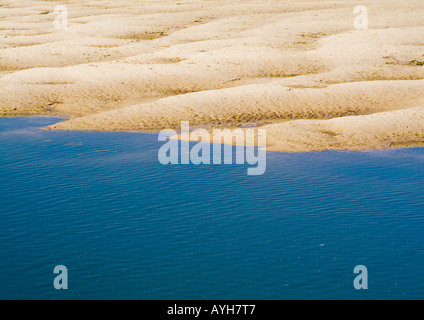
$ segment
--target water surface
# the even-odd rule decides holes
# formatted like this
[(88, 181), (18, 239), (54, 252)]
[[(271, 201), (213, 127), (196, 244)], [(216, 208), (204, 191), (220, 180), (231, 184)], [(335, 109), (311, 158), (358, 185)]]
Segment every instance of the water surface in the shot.
[[(305, 154), (268, 153), (268, 167), (264, 176), (247, 176), (247, 166), (230, 166), (160, 165), (157, 159), (158, 148), (162, 145), (156, 135), (132, 133), (101, 133), (44, 131), (39, 128), (59, 121), (53, 118), (0, 118), (0, 298), (49, 299), (291, 299), (413, 299), (424, 298), (423, 264), (424, 260), (424, 150), (420, 148), (373, 152), (325, 152)], [(53, 287), (53, 267), (64, 264), (69, 270), (69, 291), (56, 291)], [(366, 265), (369, 271), (369, 291), (356, 291), (353, 287), (355, 265)]]

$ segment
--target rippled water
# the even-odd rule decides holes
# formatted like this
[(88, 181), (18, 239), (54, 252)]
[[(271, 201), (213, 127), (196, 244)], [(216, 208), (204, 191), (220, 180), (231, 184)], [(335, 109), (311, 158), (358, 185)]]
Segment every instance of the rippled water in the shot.
[[(0, 118), (0, 298), (58, 298), (203, 299), (294, 299), (298, 298), (373, 299), (424, 298), (423, 264), (424, 260), (424, 148), (378, 152), (327, 152), (307, 154), (268, 153), (268, 169), (264, 176), (246, 176), (246, 166), (163, 166), (158, 163), (157, 152), (160, 145), (156, 135), (129, 133), (43, 132), (40, 127), (53, 123), (58, 119), (32, 118)], [(69, 270), (69, 291), (56, 291), (53, 287), (53, 267), (64, 264)], [(367, 266), (369, 271), (369, 291), (355, 291), (353, 268), (358, 264)]]

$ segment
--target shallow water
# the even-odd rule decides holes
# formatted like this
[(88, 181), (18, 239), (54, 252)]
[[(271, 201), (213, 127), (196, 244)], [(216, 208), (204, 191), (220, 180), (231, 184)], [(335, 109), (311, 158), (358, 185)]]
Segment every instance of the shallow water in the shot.
[[(65, 299), (81, 298), (180, 299), (383, 299), (424, 298), (424, 212), (424, 148), (371, 152), (326, 152), (306, 154), (268, 153), (268, 167), (264, 176), (247, 176), (247, 166), (197, 166), (193, 165), (163, 166), (157, 161), (157, 152), (162, 143), (157, 141), (157, 135), (130, 133), (101, 133), (41, 131), (41, 127), (59, 121), (53, 118), (0, 118), (0, 258), (0, 298), (42, 298)], [(69, 291), (56, 291), (53, 287), (53, 267), (64, 264), (69, 270)], [(369, 291), (356, 291), (353, 286), (355, 265), (366, 265), (369, 271)]]

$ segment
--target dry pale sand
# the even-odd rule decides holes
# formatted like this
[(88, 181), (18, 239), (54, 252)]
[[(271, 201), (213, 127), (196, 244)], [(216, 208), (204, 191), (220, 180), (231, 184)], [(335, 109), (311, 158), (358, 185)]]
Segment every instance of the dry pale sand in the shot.
[[(65, 116), (69, 120), (53, 125), (47, 129), (71, 130), (140, 131), (179, 127), (181, 121), (190, 121), (191, 127), (255, 127), (267, 129), (267, 149), (276, 151), (363, 150), (419, 145), (424, 139), (424, 2), (420, 0), (341, 0), (335, 1), (313, 0), (237, 0), (217, 1), (183, 0), (140, 1), (134, 0), (68, 1), (0, 0), (0, 116), (37, 115)], [(65, 4), (69, 12), (69, 30), (54, 29), (54, 6)], [(354, 7), (365, 4), (369, 12), (369, 30), (354, 29)]]

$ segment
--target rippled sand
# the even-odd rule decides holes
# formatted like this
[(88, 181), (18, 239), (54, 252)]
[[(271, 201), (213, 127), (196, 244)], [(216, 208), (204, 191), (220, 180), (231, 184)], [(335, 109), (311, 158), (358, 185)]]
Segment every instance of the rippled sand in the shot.
[[(69, 29), (65, 31), (53, 28), (55, 1), (0, 0), (0, 116), (32, 115), (54, 115), (68, 117), (68, 121), (52, 125), (49, 129), (72, 130), (139, 131), (178, 127), (181, 121), (189, 121), (192, 127), (240, 127), (253, 126), (267, 129), (267, 149), (276, 151), (363, 150), (417, 145), (424, 141), (424, 4), (423, 0), (325, 1), (312, 0), (182, 1), (64, 1), (69, 11)], [(367, 5), (369, 13), (369, 30), (356, 30), (353, 23), (356, 16), (353, 11), (358, 4)]]

